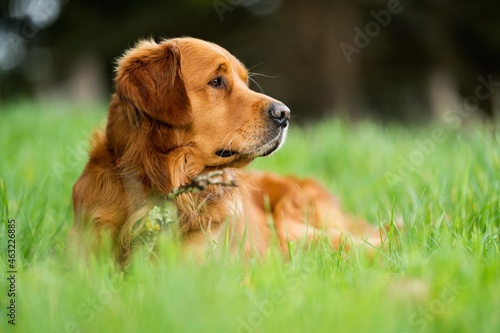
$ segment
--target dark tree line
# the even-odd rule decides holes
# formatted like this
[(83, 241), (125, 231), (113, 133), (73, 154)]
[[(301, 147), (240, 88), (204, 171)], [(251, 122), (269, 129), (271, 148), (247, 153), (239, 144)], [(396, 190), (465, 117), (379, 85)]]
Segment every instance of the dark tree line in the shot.
[[(417, 120), (444, 113), (448, 109), (477, 102), (479, 113), (492, 117), (497, 109), (500, 86), (500, 40), (500, 2), (485, 0), (473, 1), (457, 0), (355, 0), (351, 1), (317, 0), (215, 0), (163, 1), (101, 0), (59, 1), (60, 16), (48, 26), (33, 32), (21, 41), (26, 48), (19, 65), (12, 69), (0, 71), (0, 103), (21, 96), (48, 98), (105, 99), (112, 90), (112, 74), (115, 58), (139, 38), (156, 38), (188, 35), (213, 41), (226, 47), (254, 71), (270, 77), (256, 77), (261, 88), (267, 93), (286, 102), (300, 119), (316, 118), (335, 113), (354, 119), (366, 116), (402, 121)], [(19, 32), (29, 27), (30, 17), (12, 17), (12, 6), (6, 2), (0, 22), (0, 47), (5, 47), (5, 32)], [(50, 0), (31, 0), (46, 3)]]

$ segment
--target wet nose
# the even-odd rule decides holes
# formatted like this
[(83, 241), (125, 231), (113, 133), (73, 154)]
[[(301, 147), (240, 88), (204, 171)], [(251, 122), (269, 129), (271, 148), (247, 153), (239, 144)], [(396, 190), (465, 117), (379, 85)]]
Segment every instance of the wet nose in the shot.
[(284, 128), (288, 126), (288, 122), (290, 118), (290, 109), (284, 104), (276, 102), (275, 102), (270, 105), (270, 106), (268, 111), (271, 118), (272, 119), (282, 128)]

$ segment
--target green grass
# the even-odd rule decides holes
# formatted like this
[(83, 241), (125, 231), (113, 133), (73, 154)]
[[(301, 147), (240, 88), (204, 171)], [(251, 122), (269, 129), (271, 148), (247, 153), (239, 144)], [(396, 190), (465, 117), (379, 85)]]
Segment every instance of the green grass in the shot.
[[(261, 260), (243, 262), (223, 251), (201, 263), (181, 257), (175, 243), (164, 241), (158, 253), (159, 260), (153, 264), (139, 255), (128, 273), (118, 272), (108, 260), (93, 260), (86, 265), (69, 264), (65, 252), (67, 232), (72, 223), (70, 197), (72, 185), (81, 172), (86, 160), (87, 140), (93, 128), (100, 126), (106, 114), (106, 107), (76, 109), (63, 105), (38, 105), (23, 103), (3, 107), (0, 117), (0, 260), (0, 332), (385, 332), (498, 332), (500, 325), (500, 254), (498, 237), (500, 222), (500, 141), (487, 126), (474, 125), (461, 129), (451, 129), (444, 123), (435, 123), (415, 130), (393, 125), (384, 127), (367, 122), (354, 125), (332, 119), (304, 129), (293, 126), (284, 149), (271, 157), (256, 161), (249, 167), (318, 178), (341, 198), (345, 207), (375, 224), (402, 218), (406, 226), (405, 232), (391, 234), (391, 244), (401, 243), (380, 252), (372, 262), (359, 252), (339, 253), (320, 243), (305, 252), (297, 246), (292, 259), (288, 261), (274, 248)], [(7, 219), (16, 219), (16, 326), (7, 324), (8, 288)], [(435, 129), (444, 131), (437, 141), (432, 138)]]

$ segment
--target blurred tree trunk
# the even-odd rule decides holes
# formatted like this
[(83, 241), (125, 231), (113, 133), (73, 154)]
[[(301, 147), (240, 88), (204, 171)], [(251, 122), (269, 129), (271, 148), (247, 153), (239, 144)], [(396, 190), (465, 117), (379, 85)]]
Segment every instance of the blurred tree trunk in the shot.
[[(467, 28), (462, 28), (460, 22), (457, 21), (458, 13), (449, 13), (449, 8), (437, 6), (431, 1), (423, 1), (416, 4), (426, 17), (427, 31), (433, 31), (426, 36), (427, 46), (427, 51), (431, 57), (434, 71), (431, 70), (431, 89), (436, 75), (448, 75), (447, 81), (455, 81), (448, 85), (448, 89), (454, 89), (455, 100), (451, 99), (446, 106), (441, 95), (442, 102), (439, 108), (434, 107), (431, 113), (440, 118), (451, 110), (455, 112), (464, 107), (469, 100), (475, 100), (477, 104), (470, 116), (494, 118), (494, 100), (492, 94), (485, 98), (479, 98), (477, 88), (491, 73), (493, 67), (486, 61), (479, 60), (484, 56), (478, 48), (472, 47), (463, 37), (471, 38), (475, 34)], [(434, 95), (438, 95), (440, 91), (435, 91)], [(479, 61), (471, 61), (477, 58)], [(466, 31), (467, 35), (463, 36)]]
[(359, 1), (342, 2), (338, 1), (318, 1), (308, 2), (300, 0), (292, 0), (287, 3), (286, 9), (298, 34), (297, 39), (298, 44), (307, 63), (312, 65), (308, 70), (312, 79), (310, 83), (318, 92), (310, 97), (319, 99), (320, 111), (324, 114), (334, 112), (350, 119), (357, 119), (360, 115), (360, 86), (358, 81), (359, 73), (360, 59), (355, 58), (349, 64), (338, 46), (343, 42), (352, 43), (354, 34), (353, 29), (358, 23), (359, 13)]

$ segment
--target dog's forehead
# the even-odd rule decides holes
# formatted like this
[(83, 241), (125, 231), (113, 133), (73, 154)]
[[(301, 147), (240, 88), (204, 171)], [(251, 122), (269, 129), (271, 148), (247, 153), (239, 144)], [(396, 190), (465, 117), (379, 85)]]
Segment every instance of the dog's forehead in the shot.
[(216, 68), (225, 63), (232, 67), (241, 76), (247, 76), (247, 71), (245, 67), (237, 58), (224, 48), (216, 44), (193, 38), (183, 38), (179, 40), (179, 47), (181, 50), (181, 62), (189, 62), (191, 66), (194, 66), (208, 70), (212, 68)]

